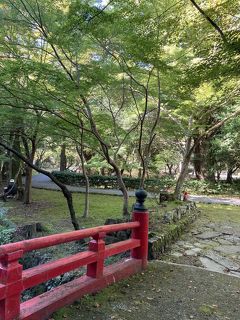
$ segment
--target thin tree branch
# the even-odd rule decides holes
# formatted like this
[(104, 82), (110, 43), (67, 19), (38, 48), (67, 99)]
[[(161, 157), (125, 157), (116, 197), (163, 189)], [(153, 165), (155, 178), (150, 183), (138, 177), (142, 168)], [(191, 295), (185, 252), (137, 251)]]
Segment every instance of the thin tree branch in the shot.
[(211, 19), (201, 7), (197, 4), (195, 0), (190, 0), (193, 5), (202, 15), (213, 27), (220, 35), (224, 43), (227, 43), (228, 42), (226, 37), (222, 30), (217, 24), (216, 22)]

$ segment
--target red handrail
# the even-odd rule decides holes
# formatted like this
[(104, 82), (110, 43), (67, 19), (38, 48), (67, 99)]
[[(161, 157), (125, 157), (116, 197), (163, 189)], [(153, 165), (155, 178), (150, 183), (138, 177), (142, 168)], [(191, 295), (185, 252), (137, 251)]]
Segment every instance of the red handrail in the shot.
[(21, 250), (25, 253), (31, 251), (53, 246), (64, 243), (75, 241), (94, 236), (101, 232), (110, 233), (128, 229), (132, 229), (137, 228), (141, 225), (137, 220), (136, 222), (132, 222), (117, 224), (108, 225), (91, 228), (70, 232), (58, 234), (42, 237), (37, 238), (4, 245), (0, 246), (0, 257), (6, 254), (20, 250)]
[[(65, 233), (27, 240), (0, 246), (0, 320), (38, 320), (45, 319), (56, 310), (65, 305), (71, 303), (78, 298), (87, 293), (96, 292), (111, 283), (129, 276), (130, 275), (140, 271), (147, 266), (148, 242), (148, 213), (146, 209), (133, 211), (133, 222), (103, 226)], [(89, 250), (69, 256), (32, 268), (23, 271), (19, 260), (26, 252), (82, 239), (90, 237), (94, 238), (89, 243)], [(21, 293), (25, 290), (57, 276), (83, 266), (87, 266), (86, 275), (76, 279), (68, 283), (20, 304)], [(132, 229), (131, 239), (119, 242), (105, 246), (104, 238), (107, 233), (122, 231), (121, 230)], [(104, 268), (104, 261), (107, 257), (131, 250), (131, 257), (123, 261)]]

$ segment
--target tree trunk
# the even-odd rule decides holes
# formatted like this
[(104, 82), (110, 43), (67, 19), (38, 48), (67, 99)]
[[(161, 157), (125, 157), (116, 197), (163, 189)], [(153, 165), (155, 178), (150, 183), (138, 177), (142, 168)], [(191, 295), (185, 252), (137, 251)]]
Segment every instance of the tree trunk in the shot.
[[(81, 143), (81, 147), (78, 147), (77, 145), (77, 151), (79, 155), (81, 161), (82, 171), (83, 174), (85, 179), (85, 185), (86, 183), (85, 190), (85, 202), (84, 207), (83, 218), (87, 218), (89, 215), (89, 189), (90, 187), (89, 180), (85, 166), (85, 160), (83, 150), (83, 143)], [(83, 139), (83, 130), (81, 133), (82, 137), (80, 138)]]
[(204, 180), (204, 176), (203, 169), (204, 165), (203, 154), (203, 148), (201, 140), (200, 142), (196, 143), (195, 147), (194, 148), (194, 153), (193, 164), (196, 177), (197, 180)]
[(188, 168), (193, 150), (193, 146), (191, 149), (191, 142), (192, 140), (190, 136), (187, 140), (186, 147), (185, 155), (183, 160), (180, 173), (178, 178), (177, 181), (174, 193), (174, 198), (179, 200), (181, 197), (182, 187), (186, 177), (188, 170)]
[(30, 204), (32, 200), (32, 196), (31, 198), (32, 192), (32, 168), (28, 166), (27, 165), (26, 172), (25, 181), (24, 198), (24, 204)]
[[(24, 204), (30, 204), (32, 201), (32, 175), (33, 171), (32, 166), (30, 166), (28, 165), (26, 169), (25, 185), (24, 194)], [(33, 164), (36, 151), (36, 148), (35, 143), (32, 143), (32, 149), (30, 154), (29, 161), (32, 165)]]
[(219, 183), (221, 176), (221, 171), (217, 170), (217, 180)]
[(129, 176), (132, 177), (132, 169), (129, 169)]
[(86, 173), (86, 170), (84, 174), (86, 184), (85, 191), (85, 197), (84, 210), (83, 217), (85, 218), (89, 216), (89, 187), (90, 189), (89, 179)]
[(110, 164), (113, 166), (115, 173), (116, 174), (119, 187), (123, 195), (123, 217), (129, 217), (129, 213), (128, 209), (129, 205), (129, 198), (127, 190), (121, 174), (121, 172), (114, 162), (110, 160)]
[[(12, 161), (11, 168), (11, 175), (13, 179), (18, 176), (21, 164), (21, 161), (17, 156), (13, 155), (12, 158), (11, 163)], [(14, 136), (13, 144), (13, 148), (18, 151), (20, 152), (21, 148), (20, 141), (20, 137), (18, 133)]]
[(127, 190), (122, 178), (121, 173), (118, 173), (117, 176), (119, 186), (121, 191), (122, 191), (123, 195), (123, 215), (124, 217), (128, 217), (129, 215), (128, 206), (129, 208), (129, 198)]
[(233, 176), (232, 178), (233, 172), (234, 172), (232, 168), (230, 168), (229, 170), (228, 168), (227, 175), (226, 182), (232, 184), (233, 180)]
[(60, 161), (60, 171), (65, 171), (67, 169), (67, 165), (66, 150), (66, 144), (62, 144), (61, 146)]
[(66, 198), (69, 211), (71, 219), (72, 224), (75, 230), (79, 230), (80, 228), (79, 224), (77, 220), (73, 204), (73, 201), (71, 192), (64, 186), (61, 187), (61, 188), (65, 198)]
[(3, 164), (2, 169), (2, 180), (5, 181), (5, 180), (8, 181), (11, 179), (10, 172), (10, 168), (9, 161), (5, 161)]
[(22, 179), (22, 170), (20, 167), (19, 170), (18, 174), (16, 178), (17, 190), (18, 190), (17, 194), (17, 198), (16, 199), (20, 201), (23, 201), (24, 199), (24, 189)]
[[(82, 99), (88, 113), (92, 131), (99, 142), (101, 146), (102, 151), (107, 161), (111, 166), (114, 170), (115, 173), (117, 177), (119, 187), (123, 194), (123, 216), (129, 216), (128, 207), (128, 193), (125, 185), (122, 178), (121, 172), (118, 166), (114, 160), (110, 157), (109, 152), (109, 146), (104, 141), (99, 133), (91, 111), (91, 109), (85, 97), (81, 96)], [(81, 123), (82, 131), (83, 129), (83, 124)]]
[(139, 187), (140, 189), (144, 189), (144, 187), (147, 171), (147, 166), (146, 159), (143, 159), (142, 157), (142, 174), (141, 174)]
[(73, 225), (75, 230), (79, 230), (81, 228), (80, 227), (77, 221), (75, 211), (73, 205), (72, 195), (71, 193), (63, 183), (62, 183), (49, 172), (38, 167), (29, 161), (29, 159), (25, 158), (22, 154), (5, 144), (0, 141), (0, 145), (13, 153), (17, 156), (30, 167), (38, 172), (43, 174), (49, 177), (54, 183), (60, 187), (65, 198), (66, 198), (69, 211), (71, 219), (71, 221)]
[(173, 168), (173, 164), (166, 164), (166, 165), (168, 169), (168, 173), (171, 177), (173, 174), (172, 170)]
[(142, 169), (140, 167), (138, 170), (138, 178), (141, 178), (142, 174)]
[[(13, 155), (12, 162), (12, 177), (14, 178), (17, 188), (18, 192), (17, 193), (17, 200), (22, 201), (24, 200), (24, 189), (22, 179), (22, 164), (20, 159), (15, 155)], [(21, 149), (20, 136), (18, 132), (17, 133), (14, 138), (14, 141), (13, 148), (19, 152), (21, 151)], [(31, 192), (31, 188), (29, 188), (29, 192)], [(29, 195), (29, 200), (31, 197), (31, 195)]]
[(188, 167), (190, 162), (190, 155), (188, 155), (184, 160), (182, 166), (181, 171), (178, 178), (175, 189), (174, 194), (174, 198), (179, 200), (181, 197), (182, 187), (186, 177), (188, 171)]

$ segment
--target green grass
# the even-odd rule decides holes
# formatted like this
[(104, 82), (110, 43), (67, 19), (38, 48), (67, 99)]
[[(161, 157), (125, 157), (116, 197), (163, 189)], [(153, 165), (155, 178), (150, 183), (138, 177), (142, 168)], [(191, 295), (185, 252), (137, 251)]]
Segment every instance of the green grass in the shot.
[[(90, 203), (89, 217), (85, 219), (82, 218), (84, 206), (84, 194), (78, 194), (74, 193), (73, 196), (74, 207), (76, 212), (76, 214), (81, 226), (87, 227), (96, 226), (104, 223), (107, 218), (121, 218), (122, 201), (121, 197), (105, 195), (97, 195), (91, 194), (89, 199)], [(54, 220), (69, 220), (69, 214), (67, 206), (66, 201), (61, 192), (44, 190), (38, 190), (34, 189), (34, 201), (45, 201), (49, 202), (51, 207), (48, 209), (46, 208), (40, 211), (41, 217), (51, 218), (51, 222), (54, 223)], [(132, 198), (132, 203), (134, 200)]]
[[(50, 233), (69, 231), (73, 229), (70, 219), (66, 201), (61, 192), (47, 190), (33, 189), (33, 204), (26, 206), (19, 202), (14, 200), (8, 202), (7, 205), (11, 207), (8, 217), (13, 223), (20, 224), (25, 224), (35, 222), (40, 222), (47, 228)], [(84, 219), (82, 217), (84, 202), (84, 194), (80, 194), (74, 193), (73, 196), (74, 205), (79, 223), (83, 227), (87, 228), (104, 224), (107, 218), (122, 218), (122, 197), (118, 196), (100, 195), (90, 194), (90, 213), (88, 218)], [(240, 208), (235, 206), (220, 205), (198, 204), (203, 214), (202, 217), (209, 220), (209, 221), (216, 222), (228, 221), (238, 223), (240, 222)], [(161, 221), (161, 213), (168, 211), (181, 204), (178, 202), (170, 202), (167, 207), (161, 208), (157, 210), (152, 210), (151, 215), (152, 219), (157, 223)], [(154, 199), (147, 199), (146, 203), (146, 207), (154, 209), (156, 207), (156, 203)], [(130, 210), (135, 201), (135, 197), (130, 197), (130, 204), (129, 206)]]
[(227, 224), (228, 222), (235, 223), (240, 223), (240, 207), (238, 206), (229, 205), (209, 204), (200, 204), (200, 202), (197, 206), (202, 212), (202, 218), (208, 219), (207, 220), (211, 223), (211, 222), (218, 223), (224, 222)]
[[(50, 233), (56, 232), (71, 231), (72, 227), (66, 202), (62, 192), (38, 189), (33, 189), (33, 202), (30, 206), (25, 206), (19, 202), (13, 200), (7, 203), (11, 208), (8, 216), (11, 221), (17, 224), (25, 224), (33, 222), (40, 222), (48, 229)], [(91, 227), (104, 224), (107, 218), (122, 218), (122, 197), (118, 196), (100, 195), (90, 194), (90, 212), (88, 218), (82, 218), (84, 203), (84, 194), (80, 194), (74, 193), (73, 196), (74, 205), (77, 217), (81, 227)], [(156, 206), (156, 201), (153, 199), (147, 199), (146, 205), (149, 209)], [(131, 211), (132, 206), (135, 202), (135, 197), (130, 197), (129, 204), (129, 208)], [(176, 206), (176, 203), (171, 203), (163, 210), (169, 210)]]

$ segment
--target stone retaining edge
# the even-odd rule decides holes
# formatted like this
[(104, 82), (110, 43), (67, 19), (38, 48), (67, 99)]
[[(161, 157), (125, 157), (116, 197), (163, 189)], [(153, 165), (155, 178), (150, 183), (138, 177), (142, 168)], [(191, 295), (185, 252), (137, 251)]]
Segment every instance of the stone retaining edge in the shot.
[(170, 248), (171, 244), (175, 242), (179, 239), (181, 235), (196, 219), (200, 215), (200, 211), (194, 202), (190, 202), (185, 205), (173, 210), (169, 213), (174, 217), (179, 215), (179, 212), (183, 212), (179, 220), (169, 225), (169, 229), (162, 234), (150, 233), (149, 232), (148, 251), (148, 260), (159, 259), (162, 255), (162, 254)]

